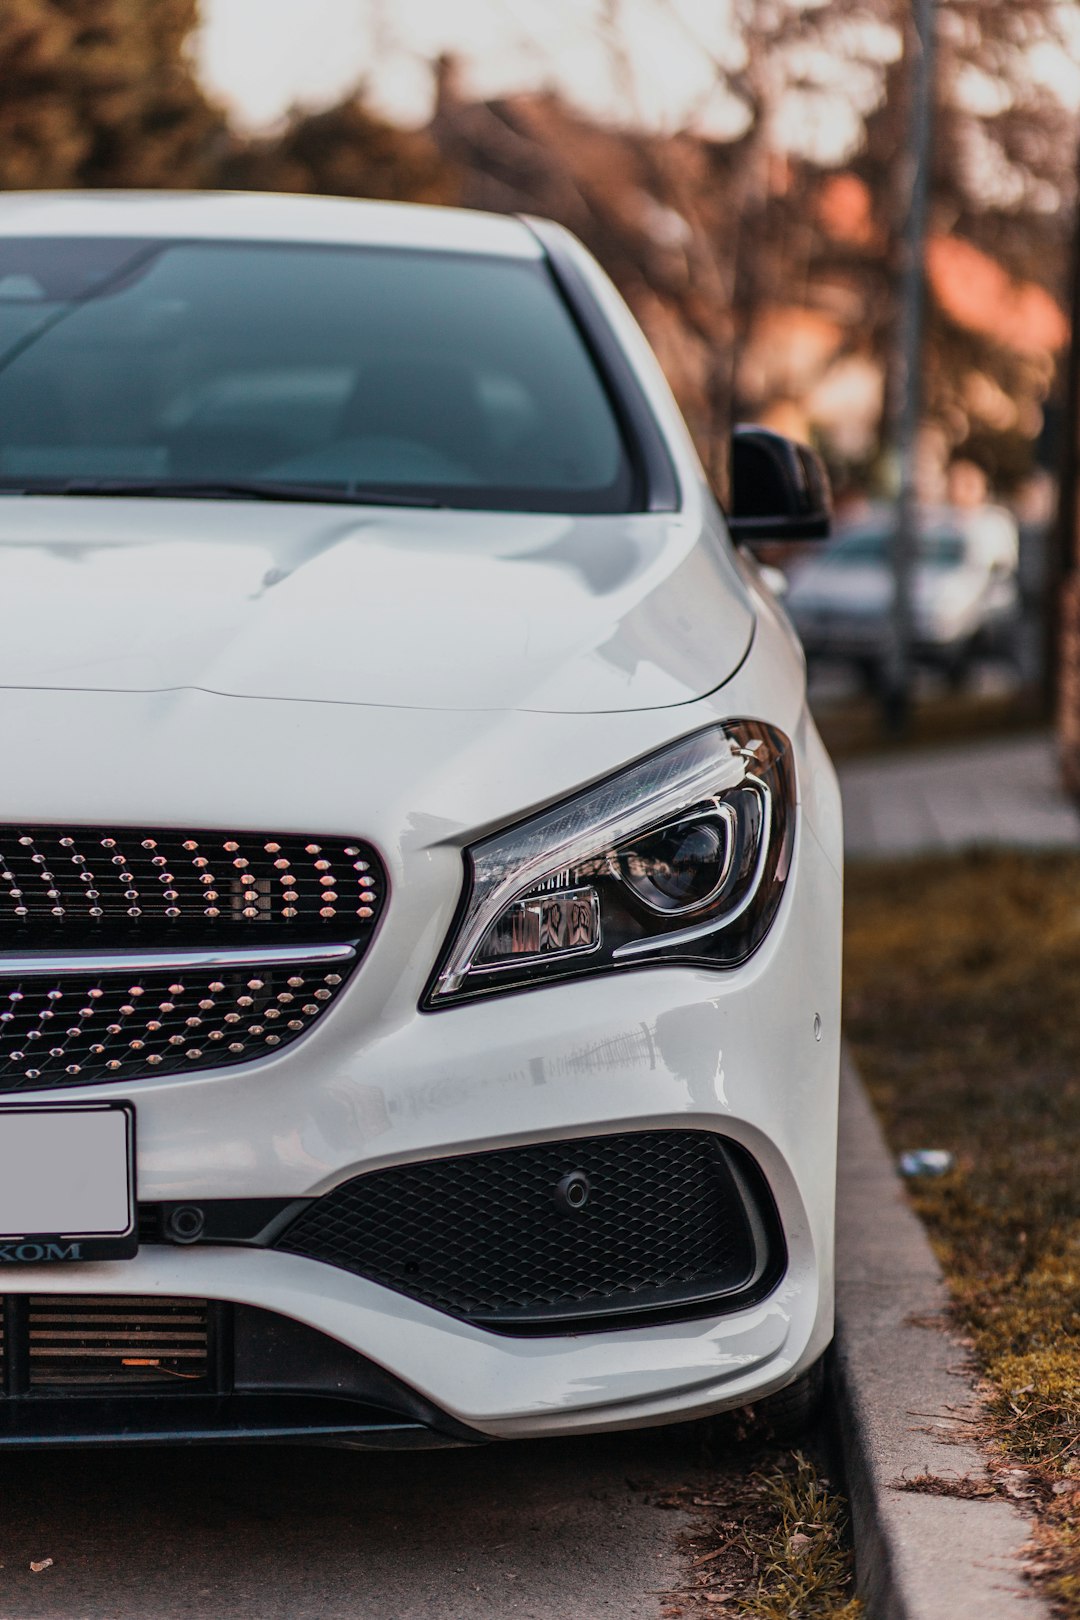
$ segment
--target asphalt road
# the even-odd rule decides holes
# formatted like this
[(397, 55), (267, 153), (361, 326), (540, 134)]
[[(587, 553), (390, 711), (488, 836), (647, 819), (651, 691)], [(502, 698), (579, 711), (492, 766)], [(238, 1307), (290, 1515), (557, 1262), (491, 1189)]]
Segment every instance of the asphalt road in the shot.
[[(476, 1616), (537, 1620), (655, 1620), (686, 1565), (675, 1544), (688, 1514), (662, 1502), (678, 1489), (715, 1487), (719, 1467), (738, 1484), (738, 1463), (710, 1463), (691, 1430), (655, 1430), (636, 1435), (495, 1446), (473, 1450), (403, 1454), (348, 1453), (295, 1448), (5, 1454), (0, 1460), (0, 1615), (5, 1620), (178, 1620), (182, 1617), (257, 1620), (471, 1620)], [(29, 1566), (50, 1558), (53, 1565), (34, 1573)]]

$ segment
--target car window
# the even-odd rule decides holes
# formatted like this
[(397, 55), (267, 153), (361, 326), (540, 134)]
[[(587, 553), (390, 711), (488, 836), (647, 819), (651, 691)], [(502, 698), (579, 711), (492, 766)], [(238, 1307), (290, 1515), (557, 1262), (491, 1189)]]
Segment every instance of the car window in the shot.
[(635, 481), (614, 409), (579, 330), (543, 263), (452, 253), (288, 244), (4, 239), (0, 243), (0, 478), (20, 480), (82, 479), (259, 480), (410, 491), (447, 505), (528, 510), (626, 511), (635, 504)]

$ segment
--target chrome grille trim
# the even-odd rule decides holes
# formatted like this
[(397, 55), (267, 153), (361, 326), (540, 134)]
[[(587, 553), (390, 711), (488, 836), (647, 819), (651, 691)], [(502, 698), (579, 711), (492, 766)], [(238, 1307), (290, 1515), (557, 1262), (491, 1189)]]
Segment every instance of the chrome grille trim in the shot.
[(204, 950), (88, 952), (84, 954), (53, 955), (46, 953), (16, 958), (0, 952), (0, 978), (51, 977), (68, 974), (94, 975), (166, 972), (229, 970), (259, 967), (352, 964), (357, 956), (357, 948), (347, 944), (314, 946), (262, 947), (220, 951)]

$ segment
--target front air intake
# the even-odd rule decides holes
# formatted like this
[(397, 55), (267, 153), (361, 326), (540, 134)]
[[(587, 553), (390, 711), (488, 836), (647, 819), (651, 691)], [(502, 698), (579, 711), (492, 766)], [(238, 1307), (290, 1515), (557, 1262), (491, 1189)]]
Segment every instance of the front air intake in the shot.
[(357, 1176), (312, 1202), (275, 1242), (279, 1249), (342, 1267), (451, 1315), (508, 1333), (555, 1332), (734, 1309), (767, 1291), (783, 1263), (783, 1243), (761, 1172), (737, 1145), (706, 1131), (657, 1130), (545, 1143), (403, 1165)]
[(26, 1345), (29, 1392), (78, 1390), (84, 1388), (134, 1391), (150, 1388), (196, 1388), (205, 1383), (208, 1372), (207, 1302), (155, 1297), (31, 1296), (26, 1305)]

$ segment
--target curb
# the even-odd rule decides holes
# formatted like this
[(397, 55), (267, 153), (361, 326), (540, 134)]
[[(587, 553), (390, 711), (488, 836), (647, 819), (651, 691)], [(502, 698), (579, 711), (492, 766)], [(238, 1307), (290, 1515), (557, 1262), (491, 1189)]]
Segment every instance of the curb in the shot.
[(1029, 1521), (1010, 1503), (999, 1498), (974, 1500), (896, 1489), (897, 1480), (925, 1475), (950, 1479), (987, 1477), (986, 1459), (956, 1419), (974, 1407), (974, 1389), (962, 1346), (938, 1324), (949, 1304), (943, 1278), (920, 1221), (909, 1206), (860, 1078), (846, 1052), (841, 1075), (837, 1229), (837, 1328), (831, 1364), (832, 1399), (850, 1499), (858, 1591), (872, 1620), (1049, 1620), (1050, 1610), (1024, 1578), (1018, 1556), (1031, 1534)]

